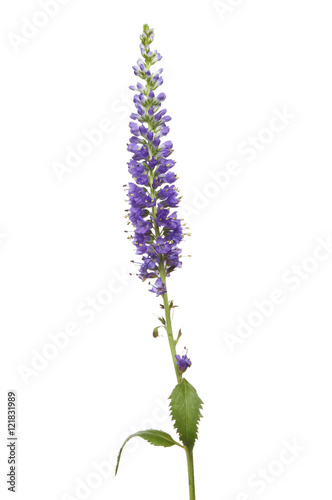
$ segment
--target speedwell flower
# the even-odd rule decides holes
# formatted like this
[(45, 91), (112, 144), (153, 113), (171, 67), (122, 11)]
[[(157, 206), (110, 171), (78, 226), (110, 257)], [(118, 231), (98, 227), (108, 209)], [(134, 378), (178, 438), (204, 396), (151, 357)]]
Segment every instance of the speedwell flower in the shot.
[(182, 356), (178, 355), (175, 355), (176, 361), (177, 359), (176, 363), (178, 366), (181, 373), (183, 373), (185, 372), (187, 368), (189, 368), (192, 364), (191, 360), (187, 357), (187, 352), (186, 354)]
[(128, 88), (136, 92), (133, 99), (137, 112), (130, 115), (132, 120), (129, 124), (131, 135), (127, 149), (132, 153), (132, 157), (128, 164), (128, 169), (134, 180), (128, 186), (128, 199), (130, 207), (128, 217), (134, 228), (134, 236), (130, 237), (135, 245), (137, 254), (142, 256), (142, 262), (140, 266), (138, 275), (143, 281), (147, 279), (156, 279), (150, 290), (158, 296), (166, 293), (165, 279), (172, 271), (181, 266), (180, 256), (181, 250), (178, 246), (184, 236), (182, 225), (174, 208), (178, 207), (180, 199), (177, 188), (173, 185), (178, 177), (171, 170), (176, 163), (169, 157), (173, 150), (173, 143), (169, 140), (164, 141), (170, 130), (167, 124), (171, 119), (166, 109), (161, 109), (162, 105), (166, 98), (165, 94), (157, 89), (163, 84), (162, 69), (152, 72), (151, 67), (163, 57), (156, 51), (151, 52), (150, 45), (154, 38), (153, 30), (144, 24), (140, 47), (142, 57), (137, 61), (137, 65), (133, 66), (134, 74), (142, 79), (143, 83), (138, 82)]

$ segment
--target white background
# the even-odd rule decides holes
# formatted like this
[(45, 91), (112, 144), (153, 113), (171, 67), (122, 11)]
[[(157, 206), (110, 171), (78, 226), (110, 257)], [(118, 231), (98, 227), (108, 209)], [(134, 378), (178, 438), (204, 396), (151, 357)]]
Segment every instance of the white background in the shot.
[[(175, 379), (166, 338), (152, 339), (160, 302), (137, 277), (129, 278), (135, 248), (126, 240), (123, 185), (130, 179), (126, 167), (129, 113), (134, 111), (128, 86), (138, 81), (130, 69), (139, 57), (139, 36), (146, 21), (156, 30), (153, 48), (162, 53), (167, 112), (172, 116), (171, 134), (184, 211), (193, 235), (183, 243), (184, 265), (169, 280), (170, 297), (180, 306), (175, 312), (174, 327), (183, 331), (179, 352), (187, 345), (193, 365), (186, 375), (205, 403), (195, 455), (197, 499), (223, 500), (323, 498), (331, 497), (331, 295), (332, 255), (320, 250), (323, 261), (312, 260), (319, 238), (331, 238), (331, 13), (330, 1), (225, 0), (226, 10), (210, 1), (69, 1), (51, 18), (40, 17), (41, 5), (33, 0), (1, 1), (1, 179), (0, 183), (1, 349), (1, 489), (6, 493), (6, 393), (11, 388), (18, 392), (18, 499), (187, 499), (186, 456), (178, 449), (155, 448), (142, 441), (127, 446), (118, 476), (100, 479), (93, 464), (111, 460), (128, 434), (150, 424), (174, 434), (165, 409)], [(113, 128), (73, 170), (58, 178), (53, 162), (65, 163), (68, 147), (74, 148), (105, 119), (112, 120)], [(224, 333), (235, 335), (239, 323), (256, 310), (255, 301), (270, 300), (272, 290), (281, 289), (283, 301), (260, 323), (231, 352)], [(61, 332), (77, 324), (77, 334), (41, 368), (22, 377), (22, 370), (32, 370), (33, 358), (51, 343), (50, 335)], [(113, 287), (112, 301), (93, 314), (82, 316), (90, 297), (105, 298), (109, 286)], [(290, 465), (277, 464), (285, 443), (295, 441), (302, 450)], [(237, 175), (231, 175), (227, 186), (211, 185), (213, 175), (222, 176), (230, 161), (237, 162)], [(250, 486), (248, 479), (262, 468), (271, 470), (261, 488)], [(22, 42), (25, 19), (45, 24)], [(283, 130), (270, 132), (275, 112), (293, 115), (287, 124), (274, 120)], [(244, 152), (249, 137), (258, 137), (260, 151)], [(295, 282), (293, 265), (308, 271)], [(83, 491), (87, 482), (94, 487)]]

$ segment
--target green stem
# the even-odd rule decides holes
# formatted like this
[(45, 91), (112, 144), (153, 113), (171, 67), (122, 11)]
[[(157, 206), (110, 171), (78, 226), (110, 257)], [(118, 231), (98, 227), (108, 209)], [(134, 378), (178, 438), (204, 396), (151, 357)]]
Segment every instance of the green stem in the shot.
[(192, 447), (191, 449), (186, 448), (187, 462), (188, 470), (189, 490), (189, 496), (190, 500), (195, 500), (195, 491), (194, 470), (193, 455), (193, 451)]
[[(174, 367), (177, 379), (177, 383), (181, 381), (181, 375), (178, 367), (176, 363), (176, 359), (175, 357), (176, 353), (174, 337), (173, 336), (171, 320), (169, 303), (168, 296), (167, 292), (163, 294), (164, 309), (165, 311), (166, 327), (167, 335), (168, 339)], [(164, 262), (162, 261), (160, 265), (160, 276), (162, 280), (166, 286), (166, 277), (165, 273)]]

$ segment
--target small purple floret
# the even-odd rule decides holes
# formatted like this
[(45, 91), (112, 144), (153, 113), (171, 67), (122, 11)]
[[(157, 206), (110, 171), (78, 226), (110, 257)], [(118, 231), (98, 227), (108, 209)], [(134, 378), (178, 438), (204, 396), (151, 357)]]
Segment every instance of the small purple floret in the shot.
[(192, 364), (191, 360), (187, 357), (187, 354), (186, 354), (182, 356), (178, 355), (175, 355), (176, 360), (177, 360), (176, 364), (177, 364), (181, 373), (184, 373)]

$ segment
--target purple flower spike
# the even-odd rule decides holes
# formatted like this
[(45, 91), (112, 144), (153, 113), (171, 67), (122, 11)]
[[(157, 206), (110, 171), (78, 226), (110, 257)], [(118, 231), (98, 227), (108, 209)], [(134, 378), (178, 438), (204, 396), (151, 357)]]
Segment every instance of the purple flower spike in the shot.
[[(127, 148), (132, 154), (132, 158), (128, 164), (128, 171), (132, 175), (134, 182), (129, 183), (128, 196), (129, 208), (127, 217), (134, 227), (133, 236), (128, 236), (136, 248), (136, 254), (142, 256), (138, 276), (142, 281), (154, 279), (149, 290), (159, 296), (167, 292), (164, 280), (176, 269), (181, 267), (181, 250), (179, 246), (184, 236), (182, 224), (176, 212), (171, 213), (170, 208), (177, 207), (179, 202), (178, 190), (173, 186), (178, 177), (170, 170), (176, 163), (169, 157), (173, 151), (173, 142), (163, 140), (170, 130), (167, 124), (171, 119), (166, 109), (159, 109), (166, 97), (165, 93), (155, 93), (155, 89), (164, 82), (161, 76), (162, 68), (152, 72), (152, 66), (161, 59), (161, 55), (156, 51), (151, 51), (150, 46), (154, 38), (153, 30), (144, 24), (140, 47), (141, 57), (137, 62), (137, 66), (133, 66), (134, 74), (142, 79), (144, 83), (138, 83), (130, 87), (135, 93), (133, 100), (137, 111), (131, 114), (130, 130), (131, 134)], [(185, 356), (177, 360), (182, 372), (191, 364), (189, 359)]]

